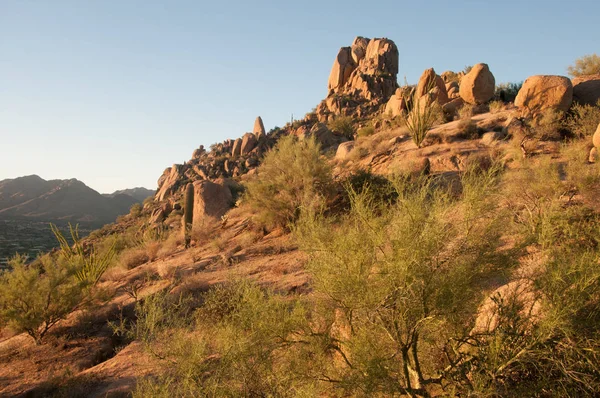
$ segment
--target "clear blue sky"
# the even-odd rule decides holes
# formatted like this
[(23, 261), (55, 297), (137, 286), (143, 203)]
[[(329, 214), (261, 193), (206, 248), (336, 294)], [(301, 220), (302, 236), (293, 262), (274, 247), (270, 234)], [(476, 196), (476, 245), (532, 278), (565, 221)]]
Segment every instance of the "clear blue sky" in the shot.
[(139, 185), (155, 189), (157, 179), (166, 167), (189, 159), (195, 147), (237, 137), (252, 129), (255, 116), (262, 115), (266, 129), (285, 124), (292, 113), (299, 118), (325, 98), (328, 75), (338, 48), (349, 45), (356, 35), (394, 39), (400, 51), (399, 81), (415, 82), (425, 68), (434, 67), (439, 73), (479, 62), (488, 63), (498, 82), (520, 81), (533, 74), (566, 74), (566, 67), (579, 56), (600, 51), (598, 21), (600, 0), (553, 1), (460, 1), (266, 1), (38, 0), (0, 0), (0, 180), (35, 173), (46, 179), (76, 177), (102, 193)]

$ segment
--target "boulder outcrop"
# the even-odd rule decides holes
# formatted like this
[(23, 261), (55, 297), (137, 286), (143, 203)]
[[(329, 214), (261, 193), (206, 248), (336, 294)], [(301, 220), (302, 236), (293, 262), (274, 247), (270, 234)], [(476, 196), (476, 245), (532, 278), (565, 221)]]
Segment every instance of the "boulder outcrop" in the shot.
[(593, 136), (592, 140), (594, 147), (599, 148), (600, 148), (600, 124), (599, 124)]
[(182, 165), (178, 165), (174, 164), (171, 168), (167, 168), (160, 177), (158, 181), (158, 190), (155, 196), (156, 200), (160, 201), (164, 200), (168, 196), (174, 193), (179, 187), (180, 174), (183, 170)]
[(435, 101), (442, 105), (448, 102), (448, 96), (445, 83), (441, 77), (437, 75), (434, 69), (430, 68), (425, 70), (421, 76), (418, 83), (416, 91), (416, 99), (418, 100), (422, 97), (429, 93), (433, 93), (435, 97)]
[(203, 154), (206, 152), (204, 146), (202, 145), (200, 145), (199, 148), (195, 149), (192, 155), (192, 158), (198, 158)]
[(397, 87), (398, 59), (398, 50), (394, 42), (385, 38), (369, 39), (360, 36), (354, 39), (351, 47), (342, 47), (335, 58), (328, 81), (328, 97), (317, 106), (316, 113), (319, 121), (326, 122), (334, 115), (346, 114), (347, 115), (360, 114), (373, 109), (386, 102), (394, 93)]
[(459, 90), (459, 85), (457, 81), (453, 81), (445, 84), (446, 88), (446, 89), (449, 100), (455, 99), (460, 97)]
[(480, 63), (473, 66), (469, 72), (461, 78), (459, 92), (461, 98), (466, 102), (470, 104), (477, 105), (483, 104), (493, 98), (495, 87), (495, 79), (487, 64)]
[(208, 217), (215, 218), (219, 218), (226, 213), (232, 205), (232, 196), (230, 188), (221, 181), (214, 182), (206, 180), (194, 182), (194, 213), (193, 218), (195, 224)]
[(241, 153), (242, 139), (240, 138), (238, 138), (233, 142), (231, 154), (235, 157), (240, 155)]
[(405, 101), (403, 90), (400, 88), (398, 88), (393, 96), (391, 96), (386, 105), (385, 114), (394, 117), (400, 115), (407, 108), (406, 99)]
[(354, 148), (355, 147), (355, 143), (353, 141), (349, 141), (341, 144), (338, 146), (335, 157), (338, 160), (343, 160), (347, 159)]
[(266, 135), (266, 131), (263, 122), (262, 117), (258, 116), (255, 121), (253, 129), (253, 134), (258, 138), (259, 138)]
[(600, 99), (600, 74), (581, 76), (572, 79), (573, 91), (573, 101), (586, 105), (596, 105)]
[(370, 40), (363, 37), (359, 36), (354, 39), (351, 48), (352, 58), (357, 66), (364, 58), (366, 54), (368, 45)]
[(573, 87), (571, 81), (567, 77), (552, 75), (535, 75), (526, 79), (515, 100), (515, 106), (535, 113), (541, 111), (552, 108), (561, 111), (566, 111), (570, 108), (573, 98)]
[(294, 133), (301, 141), (309, 137), (314, 137), (315, 140), (321, 145), (322, 149), (336, 149), (339, 144), (347, 140), (345, 137), (336, 134), (329, 129), (325, 124), (321, 123), (317, 123), (311, 126), (300, 126)]
[(331, 70), (328, 82), (328, 90), (335, 92), (344, 86), (348, 80), (351, 74), (356, 69), (356, 65), (352, 57), (352, 52), (350, 47), (343, 47), (339, 50)]
[(240, 150), (240, 154), (242, 155), (247, 154), (253, 150), (256, 146), (258, 142), (257, 138), (254, 134), (250, 133), (245, 133), (242, 139)]

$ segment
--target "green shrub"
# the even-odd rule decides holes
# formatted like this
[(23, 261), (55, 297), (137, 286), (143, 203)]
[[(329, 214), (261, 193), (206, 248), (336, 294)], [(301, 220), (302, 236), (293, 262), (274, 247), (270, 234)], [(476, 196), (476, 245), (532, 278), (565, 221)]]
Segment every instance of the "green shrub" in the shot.
[(296, 366), (307, 361), (300, 358), (290, 358), (285, 349), (299, 343), (295, 341), (299, 337), (292, 332), (300, 332), (306, 321), (306, 314), (301, 304), (295, 300), (285, 300), (272, 292), (266, 291), (247, 281), (238, 280), (214, 287), (203, 295), (202, 304), (195, 313), (182, 311), (184, 300), (174, 300), (165, 294), (156, 295), (147, 302), (136, 307), (138, 321), (131, 329), (137, 339), (141, 340), (151, 352), (168, 363), (168, 371), (161, 377), (140, 380), (133, 397), (186, 396), (264, 396), (293, 397), (309, 390), (312, 382), (306, 378), (300, 377), (304, 369)]
[(369, 149), (365, 147), (358, 145), (356, 145), (350, 152), (348, 155), (347, 159), (355, 162), (359, 161), (369, 155)]
[[(523, 290), (493, 297), (496, 325), (487, 333), (472, 336), (468, 344), (472, 355), (456, 375), (466, 381), (466, 372), (476, 395), (497, 395), (514, 397), (543, 395), (576, 396), (592, 396), (600, 389), (600, 380), (597, 376), (600, 371), (600, 343), (597, 326), (600, 321), (598, 306), (600, 299), (600, 267), (598, 263), (598, 244), (600, 236), (597, 231), (598, 218), (573, 220), (573, 208), (565, 218), (563, 208), (555, 208), (553, 219), (558, 220), (572, 218), (570, 222), (561, 224), (556, 230), (567, 228), (559, 233), (545, 252), (546, 258), (539, 272), (532, 275), (529, 281), (522, 282)], [(592, 242), (582, 246), (582, 241), (588, 241), (593, 236)]]
[(369, 171), (361, 169), (353, 173), (342, 182), (346, 192), (344, 199), (343, 206), (345, 210), (351, 208), (351, 198), (353, 194), (365, 194), (367, 191), (375, 206), (391, 205), (396, 199), (398, 195), (394, 188), (394, 184), (388, 178), (373, 174)]
[(489, 104), (489, 109), (492, 114), (498, 113), (504, 109), (504, 102), (503, 102), (499, 100), (494, 100), (496, 101), (491, 101)]
[(460, 131), (459, 136), (465, 139), (475, 139), (480, 138), (479, 131), (476, 123), (470, 118), (466, 118), (460, 120), (457, 127)]
[(77, 228), (70, 227), (73, 243), (72, 247), (55, 225), (50, 225), (62, 249), (57, 253), (45, 255), (33, 264), (26, 266), (24, 257), (16, 256), (9, 263), (12, 270), (0, 275), (0, 323), (4, 323), (17, 332), (27, 332), (39, 345), (48, 331), (71, 312), (93, 297), (93, 289), (111, 262), (114, 254), (114, 245), (100, 256), (94, 248), (85, 248), (79, 238)]
[(142, 211), (142, 204), (138, 203), (134, 203), (130, 208), (130, 213), (129, 211), (130, 216), (136, 218), (140, 216)]
[(447, 71), (442, 74), (442, 76), (446, 83), (455, 82), (460, 82), (460, 78), (459, 74), (453, 71)]
[(564, 127), (577, 137), (582, 138), (592, 136), (600, 123), (600, 99), (596, 105), (583, 105), (575, 103), (570, 109), (568, 114), (564, 122)]
[(126, 269), (132, 269), (153, 260), (148, 252), (145, 248), (139, 247), (127, 249), (120, 253), (119, 260), (120, 264)]
[(547, 109), (535, 114), (529, 125), (532, 136), (541, 140), (555, 140), (560, 138), (564, 122), (565, 113), (564, 112), (552, 109)]
[(313, 138), (298, 141), (294, 136), (288, 136), (280, 139), (273, 151), (268, 152), (258, 170), (257, 176), (248, 182), (244, 200), (257, 214), (258, 222), (268, 227), (289, 227), (298, 217), (301, 209), (316, 209), (325, 205), (330, 197), (332, 182), (330, 167), (326, 159), (322, 158), (320, 152), (320, 147)]
[(148, 205), (148, 206), (152, 203), (154, 202), (154, 196), (152, 195), (144, 199), (143, 203), (142, 203), (144, 207)]
[(424, 178), (415, 182), (401, 177), (395, 182), (397, 197), (395, 204), (389, 207), (374, 207), (369, 192), (352, 193), (352, 208), (338, 220), (307, 216), (301, 219), (295, 231), (302, 247), (310, 256), (308, 267), (313, 276), (315, 293), (323, 300), (320, 307), (328, 308), (336, 326), (331, 327), (329, 337), (339, 354), (343, 352), (341, 370), (323, 369), (324, 380), (342, 380), (336, 386), (340, 395), (361, 391), (366, 395), (424, 395), (426, 385), (439, 382), (437, 375), (453, 363), (444, 362), (441, 346), (455, 333), (459, 335), (470, 315), (469, 309), (476, 297), (474, 275), (482, 276), (491, 271), (486, 259), (495, 252), (495, 240), (502, 226), (501, 222), (487, 216), (495, 206), (492, 199), (497, 183), (497, 169), (493, 168), (488, 171), (470, 171), (463, 179), (462, 197), (454, 198), (440, 185)]
[(328, 128), (332, 131), (345, 137), (349, 139), (354, 139), (355, 130), (356, 132), (352, 118), (347, 116), (339, 116), (334, 119), (328, 124)]
[(586, 75), (600, 74), (600, 57), (596, 54), (588, 54), (576, 59), (574, 65), (570, 65), (567, 69), (570, 76), (575, 77)]
[(370, 136), (374, 134), (375, 130), (373, 126), (367, 126), (359, 129), (358, 128), (357, 135), (359, 137), (365, 137)]
[(494, 98), (505, 103), (514, 102), (515, 99), (523, 84), (523, 82), (513, 83), (501, 83), (497, 85), (495, 91)]
[(42, 257), (36, 266), (29, 266), (25, 264), (25, 258), (17, 255), (8, 262), (12, 270), (0, 275), (0, 324), (4, 323), (15, 332), (25, 332), (31, 336), (37, 344), (41, 344), (42, 340), (49, 330), (76, 308), (82, 301), (85, 295), (85, 284), (75, 276), (79, 270), (76, 264), (69, 262), (64, 259), (54, 259), (49, 256)]
[[(167, 291), (140, 302), (136, 308), (136, 321), (125, 328), (164, 363), (164, 375), (139, 380), (134, 396), (412, 396), (593, 396), (600, 388), (600, 310), (600, 246), (599, 215), (581, 203), (576, 193), (584, 186), (598, 185), (599, 177), (582, 174), (580, 168), (560, 167), (551, 159), (532, 158), (523, 163), (526, 168), (503, 171), (503, 165), (492, 161), (482, 168), (475, 161), (457, 178), (397, 176), (388, 180), (364, 172), (346, 180), (348, 206), (341, 212), (321, 212), (305, 207), (293, 228), (294, 237), (307, 257), (312, 293), (304, 298), (278, 294), (241, 279), (212, 288), (199, 299), (168, 296)], [(524, 290), (491, 292), (509, 281)], [(480, 329), (480, 316), (489, 310), (494, 320)]]
[(458, 110), (458, 116), (460, 120), (471, 119), (471, 117), (475, 115), (474, 109), (474, 105), (468, 103), (464, 103)]

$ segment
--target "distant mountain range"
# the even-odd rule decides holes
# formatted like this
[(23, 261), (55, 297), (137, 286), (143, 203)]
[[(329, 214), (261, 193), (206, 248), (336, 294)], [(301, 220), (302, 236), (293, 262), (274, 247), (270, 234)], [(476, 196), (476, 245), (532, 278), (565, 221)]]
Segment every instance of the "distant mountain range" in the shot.
[(141, 202), (147, 197), (154, 194), (154, 191), (143, 188), (136, 188), (119, 191), (109, 194), (100, 194), (77, 179), (61, 180), (45, 180), (36, 175), (32, 175), (11, 179), (0, 180), (0, 220), (6, 220), (25, 219), (35, 221), (57, 221), (84, 222), (96, 224), (105, 224), (115, 221), (117, 216), (128, 213), (131, 206), (135, 203)]
[(134, 188), (126, 189), (122, 190), (118, 190), (112, 193), (108, 194), (103, 194), (103, 196), (111, 198), (117, 197), (119, 195), (127, 195), (133, 197), (136, 201), (141, 203), (147, 198), (155, 194), (155, 190), (151, 190), (141, 187)]

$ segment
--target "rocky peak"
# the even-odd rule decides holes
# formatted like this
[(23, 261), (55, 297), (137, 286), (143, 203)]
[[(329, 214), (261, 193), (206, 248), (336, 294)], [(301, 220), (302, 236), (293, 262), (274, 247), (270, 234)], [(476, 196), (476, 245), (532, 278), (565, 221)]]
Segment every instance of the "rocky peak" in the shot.
[(359, 36), (355, 38), (351, 46), (341, 48), (334, 61), (328, 81), (328, 96), (317, 108), (317, 116), (320, 121), (324, 122), (340, 114), (363, 114), (387, 101), (395, 92), (397, 87), (398, 59), (398, 49), (394, 42), (385, 38), (370, 39)]
[(359, 71), (366, 74), (375, 76), (383, 74), (385, 75), (389, 75), (395, 79), (398, 72), (398, 62), (399, 55), (397, 47), (394, 42), (386, 38), (369, 40), (366, 50), (366, 54), (359, 64)]
[(258, 138), (259, 138), (266, 135), (266, 131), (263, 122), (262, 117), (258, 116), (255, 121), (253, 130), (253, 134)]

